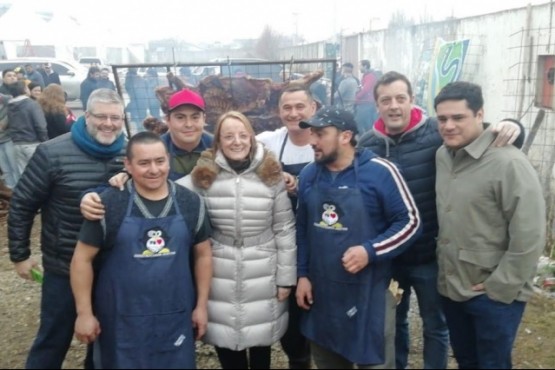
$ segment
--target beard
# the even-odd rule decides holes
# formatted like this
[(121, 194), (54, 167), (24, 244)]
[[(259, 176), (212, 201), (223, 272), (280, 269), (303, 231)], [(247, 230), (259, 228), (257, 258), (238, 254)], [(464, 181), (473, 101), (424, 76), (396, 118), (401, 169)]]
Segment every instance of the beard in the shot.
[(339, 152), (336, 150), (334, 150), (334, 151), (326, 155), (322, 154), (319, 158), (315, 159), (316, 163), (320, 164), (325, 165), (333, 163), (337, 160), (339, 156)]

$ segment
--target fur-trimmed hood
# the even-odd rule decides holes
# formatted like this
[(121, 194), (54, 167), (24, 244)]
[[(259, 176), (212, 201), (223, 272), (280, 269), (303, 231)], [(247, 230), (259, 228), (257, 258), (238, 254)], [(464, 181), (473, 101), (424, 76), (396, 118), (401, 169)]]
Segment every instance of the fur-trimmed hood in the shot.
[[(202, 152), (195, 167), (191, 173), (192, 182), (197, 187), (205, 190), (211, 187), (217, 176), (221, 170), (232, 172), (234, 171), (229, 165), (222, 152), (218, 150), (215, 154), (212, 148)], [(280, 164), (273, 153), (268, 150), (260, 143), (257, 143), (257, 149), (249, 167), (244, 173), (251, 172), (255, 172), (260, 179), (268, 186), (273, 186), (282, 181), (282, 169)]]

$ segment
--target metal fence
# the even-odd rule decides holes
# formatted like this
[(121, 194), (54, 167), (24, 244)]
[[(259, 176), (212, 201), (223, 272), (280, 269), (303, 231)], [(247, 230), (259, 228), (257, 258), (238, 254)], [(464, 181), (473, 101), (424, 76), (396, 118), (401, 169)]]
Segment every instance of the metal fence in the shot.
[(222, 114), (230, 110), (237, 110), (245, 114), (251, 121), (256, 133), (281, 127), (277, 109), (279, 94), (286, 86), (294, 81), (301, 82), (310, 81), (309, 87), (315, 98), (323, 105), (333, 104), (333, 90), (337, 72), (335, 59), (321, 59), (278, 61), (244, 61), (247, 59), (228, 59), (228, 61), (199, 63), (174, 63), (112, 65), (112, 70), (117, 90), (124, 99), (126, 107), (126, 125), (128, 136), (145, 129), (143, 122), (150, 117), (163, 121), (168, 97), (175, 91), (185, 88), (193, 89), (201, 94), (206, 101), (207, 130), (212, 132), (217, 118)]

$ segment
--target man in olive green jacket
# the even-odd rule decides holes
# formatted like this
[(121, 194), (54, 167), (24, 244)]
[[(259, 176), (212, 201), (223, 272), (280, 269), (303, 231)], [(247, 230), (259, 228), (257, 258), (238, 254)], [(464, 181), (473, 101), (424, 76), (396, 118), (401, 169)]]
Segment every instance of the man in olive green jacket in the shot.
[(444, 145), (436, 153), (437, 174), (436, 188), (439, 229), (437, 254), (439, 266), (438, 289), (441, 294), (454, 354), (460, 368), (511, 368), (511, 351), (526, 303), (532, 293), (532, 280), (535, 274), (537, 262), (545, 246), (546, 208), (538, 175), (524, 154), (513, 146), (499, 147), (490, 146), (496, 137), (489, 131), (483, 129), (483, 99), (481, 89), (478, 85), (465, 82), (454, 82), (445, 86), (436, 98), (434, 104)]

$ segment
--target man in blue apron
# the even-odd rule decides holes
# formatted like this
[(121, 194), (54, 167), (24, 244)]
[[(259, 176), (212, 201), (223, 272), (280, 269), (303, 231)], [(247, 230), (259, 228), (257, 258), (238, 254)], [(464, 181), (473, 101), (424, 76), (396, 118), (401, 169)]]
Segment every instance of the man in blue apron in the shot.
[(75, 325), (75, 336), (83, 343), (95, 342), (95, 368), (195, 368), (195, 341), (205, 333), (207, 322), (207, 299), (212, 274), (211, 249), (209, 239), (210, 227), (201, 198), (194, 193), (169, 181), (169, 156), (163, 141), (154, 133), (144, 132), (135, 135), (129, 141), (125, 166), (133, 180), (127, 182), (124, 191), (112, 188), (101, 194), (107, 212), (103, 221), (87, 221), (83, 224), (71, 266), (71, 283), (78, 315)]
[[(258, 134), (256, 138), (278, 157), (283, 169), (285, 182), (292, 205), (292, 209), (296, 212), (297, 198), (296, 194), (297, 186), (297, 177), (305, 166), (314, 160), (314, 152), (310, 144), (310, 131), (299, 128), (299, 123), (303, 120), (307, 120), (313, 116), (316, 110), (316, 105), (309, 88), (301, 85), (295, 85), (287, 88), (281, 93), (279, 101), (279, 114), (283, 127), (273, 131), (268, 131)], [(288, 358), (290, 369), (311, 369), (309, 344), (300, 331), (300, 322), (301, 310), (296, 303), (295, 292), (295, 287), (292, 287), (292, 291), (289, 297), (289, 318), (287, 331), (280, 341), (282, 347)]]
[(311, 144), (315, 153), (315, 163), (310, 164), (301, 172), (298, 193), (297, 224), (298, 266), (297, 304), (305, 310), (301, 320), (301, 332), (310, 340), (313, 357), (318, 368), (352, 368), (353, 364), (366, 368), (384, 363), (384, 327), (387, 291), (391, 276), (390, 261), (408, 247), (420, 235), (422, 225), (411, 194), (396, 167), (365, 149), (356, 150), (357, 126), (352, 114), (340, 109), (326, 108), (321, 110), (310, 120), (301, 122), (300, 128), (311, 128)]

